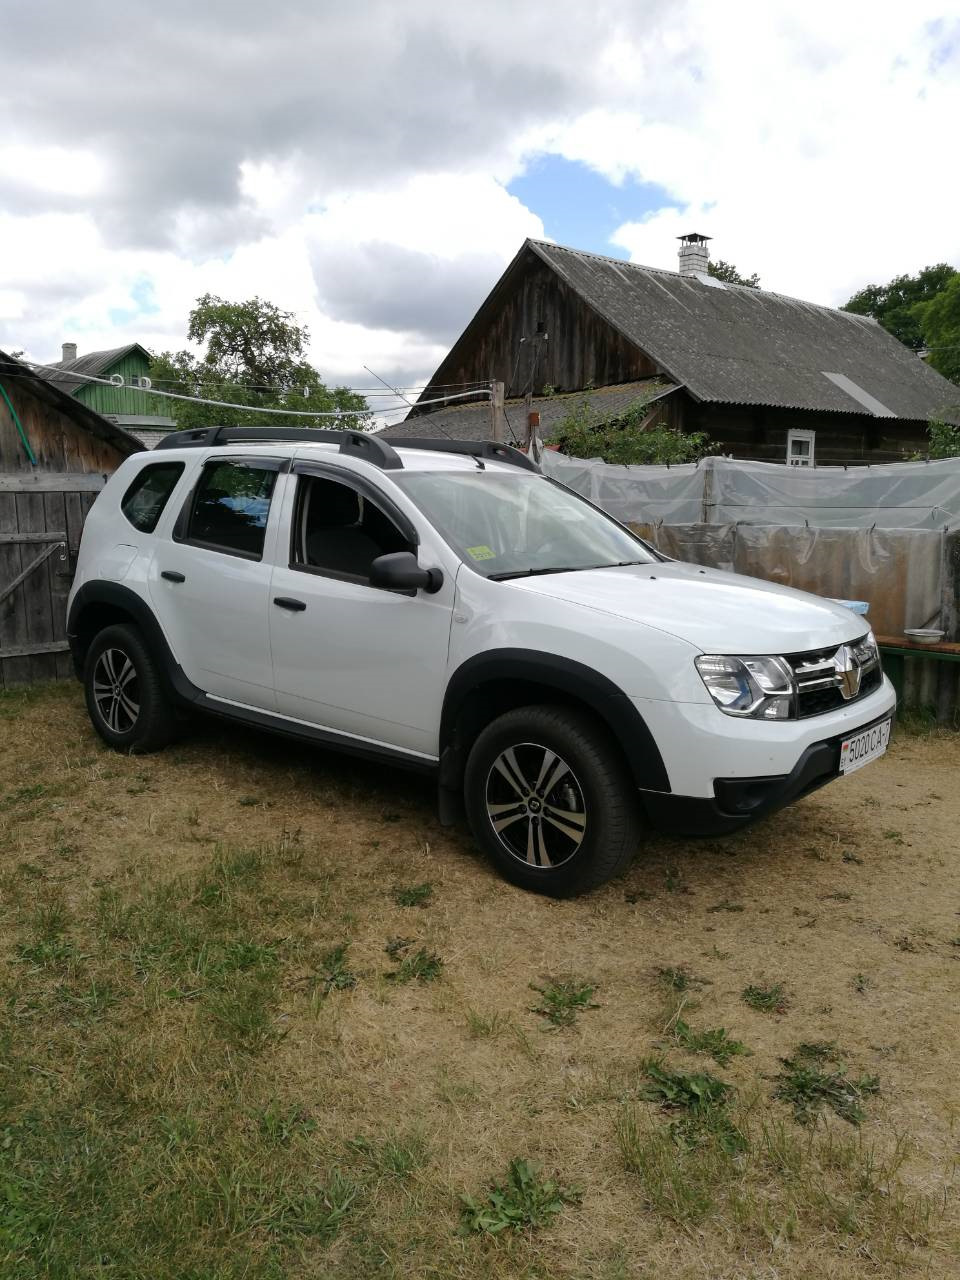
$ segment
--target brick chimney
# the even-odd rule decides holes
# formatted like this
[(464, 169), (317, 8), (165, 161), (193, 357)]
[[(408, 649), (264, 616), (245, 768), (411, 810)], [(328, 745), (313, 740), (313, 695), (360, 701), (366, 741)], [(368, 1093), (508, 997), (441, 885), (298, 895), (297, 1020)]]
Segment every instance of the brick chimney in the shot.
[(681, 276), (693, 276), (697, 274), (707, 274), (709, 259), (709, 254), (706, 243), (711, 237), (696, 233), (689, 233), (678, 238), (681, 242), (679, 252), (679, 272)]
[(72, 362), (77, 359), (77, 343), (64, 342), (62, 345), (62, 363)]

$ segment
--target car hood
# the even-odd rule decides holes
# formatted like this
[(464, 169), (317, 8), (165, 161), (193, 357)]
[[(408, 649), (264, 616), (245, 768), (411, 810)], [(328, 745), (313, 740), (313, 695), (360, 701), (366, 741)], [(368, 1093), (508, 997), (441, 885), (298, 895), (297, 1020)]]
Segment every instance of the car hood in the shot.
[(670, 562), (571, 572), (510, 580), (509, 586), (537, 596), (564, 601), (665, 631), (710, 653), (771, 654), (801, 652), (840, 644), (862, 636), (869, 625), (864, 618), (824, 598), (765, 581), (688, 564)]

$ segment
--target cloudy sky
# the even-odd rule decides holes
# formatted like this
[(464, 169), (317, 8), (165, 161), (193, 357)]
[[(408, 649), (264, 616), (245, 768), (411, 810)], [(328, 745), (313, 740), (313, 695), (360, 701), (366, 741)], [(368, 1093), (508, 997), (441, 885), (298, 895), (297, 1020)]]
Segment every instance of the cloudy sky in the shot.
[(597, 0), (485, 0), (481, 5), (445, 0), (124, 0), (38, 0), (14, 7), (8, 0), (3, 26), (4, 71), (0, 95), (0, 348), (24, 348), (32, 359), (56, 359), (63, 339), (85, 350), (137, 340), (156, 350), (182, 347), (189, 307), (206, 290), (237, 300), (258, 294), (293, 312), (311, 328), (313, 361), (330, 382), (370, 386), (363, 364), (408, 387), (429, 375), (527, 235), (664, 267), (675, 266), (676, 235), (694, 229), (713, 236), (712, 253), (760, 275), (763, 286), (824, 303), (842, 303), (856, 288), (945, 259), (960, 266), (960, 167), (955, 156), (960, 104), (960, 4), (955, 0)]

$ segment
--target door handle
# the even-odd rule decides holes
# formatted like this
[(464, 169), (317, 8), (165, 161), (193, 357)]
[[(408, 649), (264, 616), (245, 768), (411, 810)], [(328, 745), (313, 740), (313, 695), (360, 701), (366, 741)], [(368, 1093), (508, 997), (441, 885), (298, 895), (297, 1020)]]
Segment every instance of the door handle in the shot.
[(273, 603), (282, 608), (294, 612), (300, 612), (306, 610), (306, 604), (302, 601), (294, 598), (286, 597), (274, 597)]
[(161, 571), (161, 578), (174, 583), (183, 583), (185, 580), (185, 575), (176, 571)]

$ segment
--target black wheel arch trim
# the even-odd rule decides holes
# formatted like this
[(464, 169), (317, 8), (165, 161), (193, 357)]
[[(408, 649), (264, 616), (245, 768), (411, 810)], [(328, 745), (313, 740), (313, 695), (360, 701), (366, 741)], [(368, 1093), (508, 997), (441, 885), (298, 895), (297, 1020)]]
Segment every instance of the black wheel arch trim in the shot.
[(503, 648), (485, 652), (466, 660), (452, 675), (447, 686), (440, 725), (441, 785), (453, 789), (459, 787), (465, 762), (466, 744), (457, 741), (457, 724), (470, 696), (487, 684), (505, 680), (530, 682), (553, 689), (568, 698), (572, 696), (601, 718), (620, 745), (635, 784), (645, 790), (668, 793), (671, 789), (666, 768), (652, 733), (631, 699), (610, 679), (585, 664), (557, 655), (516, 648)]
[(151, 654), (158, 663), (170, 691), (178, 701), (193, 705), (203, 697), (202, 691), (191, 683), (174, 657), (160, 625), (147, 603), (132, 590), (121, 583), (100, 580), (80, 587), (70, 606), (67, 621), (67, 637), (77, 678), (82, 680), (86, 653), (82, 643), (81, 628), (83, 614), (87, 609), (102, 605), (120, 610), (127, 614), (138, 627)]

